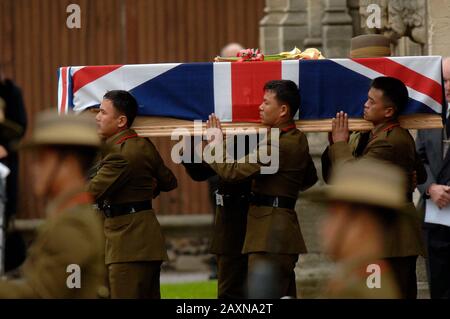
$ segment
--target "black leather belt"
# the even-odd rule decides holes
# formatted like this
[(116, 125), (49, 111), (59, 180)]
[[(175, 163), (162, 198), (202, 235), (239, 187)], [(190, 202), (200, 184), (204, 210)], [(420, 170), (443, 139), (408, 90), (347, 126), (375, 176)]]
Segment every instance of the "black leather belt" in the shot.
[(251, 194), (247, 193), (237, 194), (238, 193), (228, 194), (222, 194), (217, 191), (215, 193), (216, 205), (219, 206), (227, 206), (239, 204), (244, 203), (248, 203)]
[(105, 216), (109, 218), (135, 213), (146, 210), (152, 209), (152, 201), (141, 201), (139, 202), (131, 202), (120, 204), (108, 204), (100, 206), (99, 207), (103, 212)]
[(260, 194), (253, 194), (253, 195), (251, 199), (251, 203), (258, 206), (265, 206), (283, 208), (290, 209), (294, 209), (297, 200), (289, 197), (279, 196), (272, 196)]

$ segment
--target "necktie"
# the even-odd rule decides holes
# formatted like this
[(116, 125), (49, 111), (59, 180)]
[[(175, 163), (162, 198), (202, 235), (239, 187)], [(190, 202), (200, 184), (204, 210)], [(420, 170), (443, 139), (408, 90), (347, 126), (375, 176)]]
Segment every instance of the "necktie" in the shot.
[[(447, 109), (446, 120), (445, 125), (445, 129), (446, 135), (443, 142), (443, 153), (442, 155), (444, 160), (447, 154), (449, 145), (448, 142), (447, 142), (450, 136), (450, 122), (449, 109)], [(450, 104), (449, 105), (450, 107)]]
[(450, 116), (447, 116), (446, 122), (445, 124), (446, 134), (446, 138), (449, 139), (450, 135)]

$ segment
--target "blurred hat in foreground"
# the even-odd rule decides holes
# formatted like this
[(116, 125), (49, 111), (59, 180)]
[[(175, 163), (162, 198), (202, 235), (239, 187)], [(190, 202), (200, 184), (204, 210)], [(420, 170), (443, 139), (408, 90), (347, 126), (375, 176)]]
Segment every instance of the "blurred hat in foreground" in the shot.
[(100, 139), (98, 135), (95, 121), (92, 117), (85, 114), (78, 115), (74, 114), (60, 115), (54, 111), (46, 111), (37, 115), (33, 131), (30, 138), (20, 145), (22, 148), (26, 148), (42, 146), (81, 146), (98, 148), (100, 145)]
[(402, 170), (394, 166), (377, 160), (367, 159), (363, 159), (337, 165), (333, 171), (330, 180), (330, 185), (305, 193), (311, 200), (334, 201), (340, 201), (374, 206), (403, 211), (407, 205), (406, 194), (406, 178)]

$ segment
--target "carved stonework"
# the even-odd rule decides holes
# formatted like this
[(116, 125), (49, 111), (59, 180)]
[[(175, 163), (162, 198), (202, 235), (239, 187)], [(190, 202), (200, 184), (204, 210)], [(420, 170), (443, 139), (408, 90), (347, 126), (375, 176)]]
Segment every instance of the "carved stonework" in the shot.
[[(427, 43), (426, 7), (427, 5), (426, 0), (360, 0), (361, 28), (367, 33), (381, 33), (387, 36), (395, 43), (401, 38), (405, 36), (417, 43), (423, 45)], [(367, 12), (367, 7), (372, 4), (375, 4), (379, 6), (381, 10), (381, 28), (368, 28), (366, 21), (374, 12)]]
[(403, 36), (409, 36), (414, 41), (421, 44), (426, 44), (426, 25), (425, 21), (426, 9), (425, 11), (426, 5), (425, 0), (406, 1), (404, 0), (390, 0), (388, 8), (388, 15), (389, 27), (387, 33), (392, 38), (399, 38)]
[(353, 34), (352, 20), (348, 12), (347, 4), (345, 0), (324, 0), (324, 14), (322, 20), (322, 44), (325, 57), (330, 58), (342, 58), (348, 56), (350, 49), (350, 40)]

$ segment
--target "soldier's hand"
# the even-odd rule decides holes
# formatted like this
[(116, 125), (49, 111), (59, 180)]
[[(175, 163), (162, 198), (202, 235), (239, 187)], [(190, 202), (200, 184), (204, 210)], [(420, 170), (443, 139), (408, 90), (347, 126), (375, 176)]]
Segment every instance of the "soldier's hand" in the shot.
[(432, 184), (428, 189), (428, 193), (433, 202), (440, 208), (447, 207), (450, 203), (450, 187), (446, 185), (444, 185)]
[(8, 152), (7, 151), (4, 147), (0, 145), (0, 159), (4, 158), (8, 156)]
[(206, 129), (208, 130), (207, 135), (208, 141), (209, 143), (213, 142), (217, 142), (218, 143), (223, 141), (223, 134), (220, 121), (213, 112), (212, 114), (210, 114), (208, 119), (206, 123)]
[(342, 111), (341, 111), (336, 114), (336, 118), (332, 118), (332, 137), (333, 143), (344, 141), (342, 142), (348, 142), (349, 138), (348, 119), (348, 115)]

